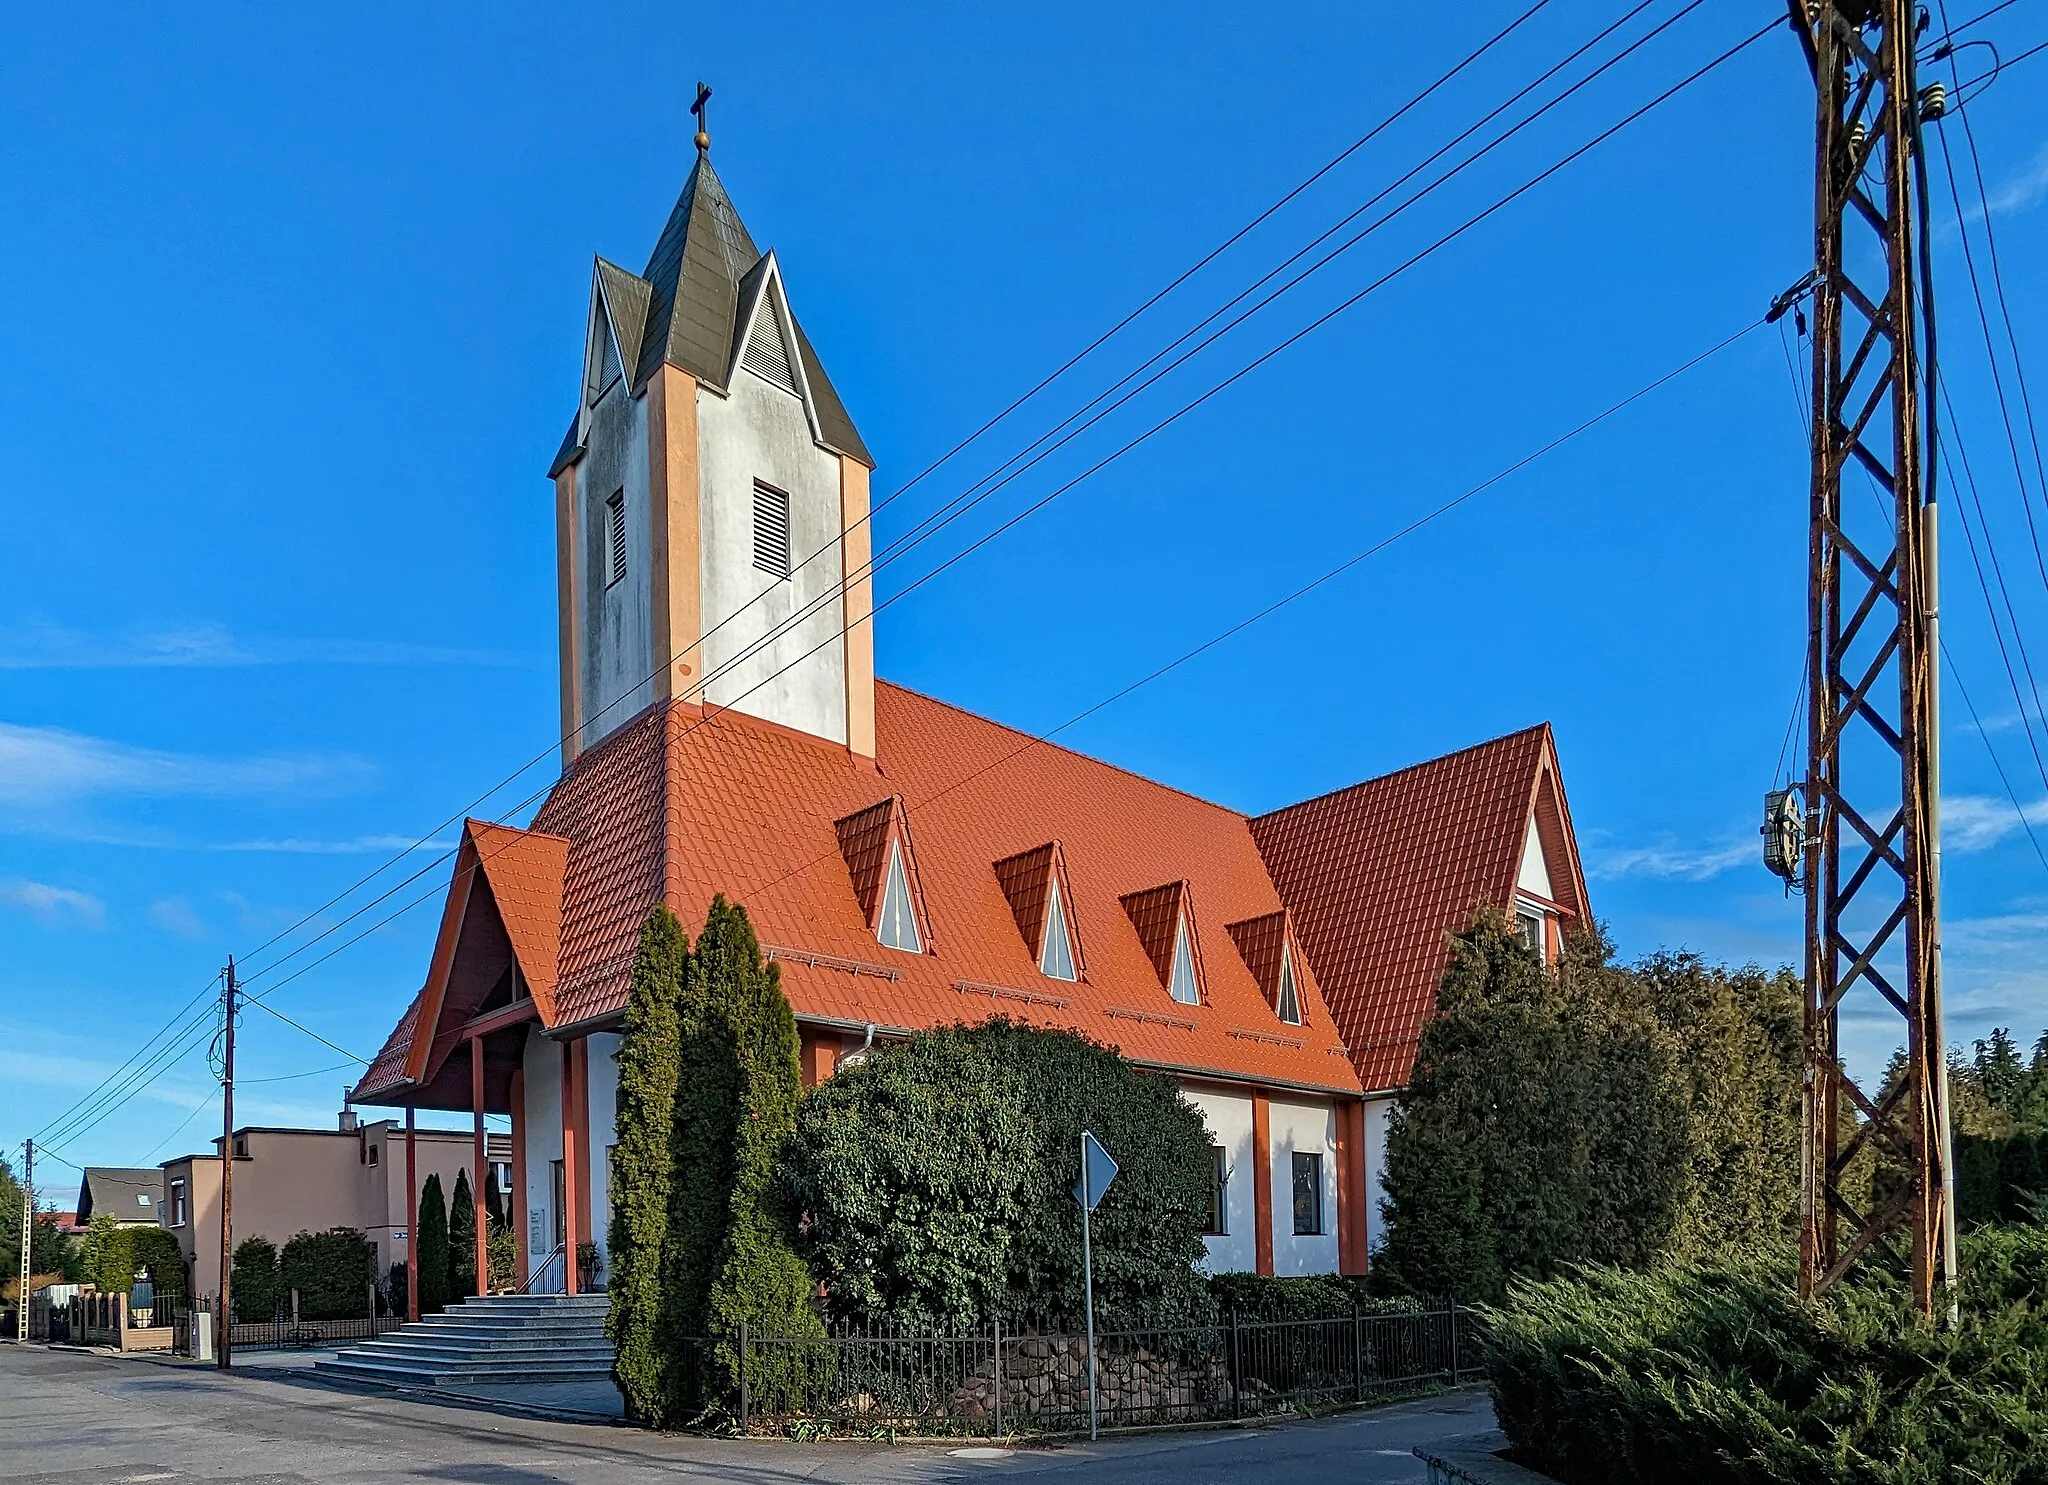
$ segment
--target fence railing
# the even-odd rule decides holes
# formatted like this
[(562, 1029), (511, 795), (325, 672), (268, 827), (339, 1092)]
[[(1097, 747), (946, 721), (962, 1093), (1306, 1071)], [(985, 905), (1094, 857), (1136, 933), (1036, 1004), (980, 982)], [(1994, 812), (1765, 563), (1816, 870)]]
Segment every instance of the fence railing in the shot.
[[(1088, 1351), (1084, 1335), (992, 1329), (979, 1334), (941, 1336), (886, 1329), (838, 1329), (823, 1337), (792, 1339), (743, 1333), (735, 1340), (698, 1342), (700, 1359), (722, 1351), (731, 1411), (747, 1431), (783, 1433), (1002, 1435), (1087, 1430), (1090, 1410)], [(1094, 1386), (1100, 1425), (1110, 1427), (1205, 1422), (1326, 1409), (1472, 1379), (1481, 1373), (1477, 1329), (1472, 1313), (1454, 1305), (1410, 1312), (1283, 1320), (1227, 1318), (1213, 1327), (1097, 1331)]]
[[(234, 1350), (322, 1349), (375, 1338), (403, 1327), (404, 1315), (385, 1314), (371, 1315), (367, 1301), (363, 1315), (321, 1319), (303, 1318), (284, 1306), (269, 1319), (235, 1318), (229, 1337)], [(165, 1311), (173, 1333), (172, 1348), (180, 1354), (194, 1355), (192, 1329), (195, 1317), (201, 1327), (213, 1327), (215, 1298), (203, 1295), (195, 1304), (176, 1298)]]

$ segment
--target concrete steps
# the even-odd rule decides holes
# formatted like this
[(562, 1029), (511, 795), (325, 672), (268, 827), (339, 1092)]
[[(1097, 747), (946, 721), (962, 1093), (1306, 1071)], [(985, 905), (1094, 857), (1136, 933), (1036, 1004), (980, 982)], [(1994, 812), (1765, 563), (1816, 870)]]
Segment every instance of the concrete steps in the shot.
[(602, 1296), (504, 1296), (465, 1300), (445, 1311), (316, 1363), (316, 1373), (384, 1385), (452, 1389), (485, 1385), (526, 1385), (604, 1381), (610, 1377), (615, 1352), (603, 1332), (609, 1301)]

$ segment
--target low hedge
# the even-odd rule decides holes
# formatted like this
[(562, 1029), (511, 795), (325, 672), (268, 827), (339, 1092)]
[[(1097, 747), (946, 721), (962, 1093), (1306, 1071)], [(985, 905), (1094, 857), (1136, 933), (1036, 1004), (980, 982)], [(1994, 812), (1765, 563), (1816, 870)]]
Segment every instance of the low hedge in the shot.
[(1356, 1312), (1363, 1315), (1414, 1313), (1427, 1307), (1421, 1301), (1408, 1297), (1388, 1297), (1372, 1293), (1364, 1276), (1269, 1276), (1246, 1272), (1224, 1272), (1209, 1277), (1208, 1286), (1223, 1314), (1234, 1312), (1241, 1318), (1273, 1321), (1330, 1319)]
[(1868, 1269), (1817, 1305), (1797, 1300), (1791, 1257), (1776, 1251), (1638, 1273), (1592, 1266), (1549, 1282), (1516, 1282), (1503, 1308), (1487, 1312), (1488, 1361), (1497, 1418), (1523, 1461), (1570, 1485), (1646, 1485), (1678, 1479), (1732, 1485), (1798, 1480), (1803, 1485), (1912, 1485), (1940, 1481), (2024, 1482), (2048, 1479), (2048, 1228), (1986, 1228), (1963, 1238), (1960, 1320), (1953, 1330), (1922, 1325), (1897, 1278)]

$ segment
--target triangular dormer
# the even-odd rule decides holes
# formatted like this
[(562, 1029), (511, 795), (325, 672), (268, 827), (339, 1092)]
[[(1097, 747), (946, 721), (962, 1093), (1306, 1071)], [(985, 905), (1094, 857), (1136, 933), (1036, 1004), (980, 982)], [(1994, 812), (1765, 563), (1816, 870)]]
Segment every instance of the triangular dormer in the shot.
[(1295, 942), (1289, 914), (1285, 910), (1225, 925), (1246, 965), (1276, 1016), (1284, 1025), (1299, 1026), (1307, 1024), (1308, 988), (1308, 968)]
[(1080, 980), (1086, 968), (1072, 913), (1072, 889), (1068, 886), (1060, 842), (1054, 841), (994, 863), (994, 870), (1023, 939), (1041, 973), (1055, 979)]
[(1203, 976), (1189, 886), (1184, 880), (1124, 896), (1120, 900), (1164, 989), (1176, 1001), (1190, 1006), (1205, 1003)]
[(893, 796), (834, 823), (835, 829), (864, 920), (880, 945), (911, 953), (925, 953), (930, 943), (929, 922), (919, 886), (906, 809), (900, 796)]

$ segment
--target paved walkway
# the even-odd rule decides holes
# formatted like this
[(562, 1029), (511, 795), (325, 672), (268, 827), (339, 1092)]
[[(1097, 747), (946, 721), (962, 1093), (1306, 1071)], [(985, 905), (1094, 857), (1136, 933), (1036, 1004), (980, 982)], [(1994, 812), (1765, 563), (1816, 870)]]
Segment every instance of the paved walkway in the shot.
[(1289, 1426), (1133, 1436), (1016, 1451), (994, 1459), (964, 1457), (939, 1444), (798, 1444), (658, 1435), (619, 1426), (558, 1422), (321, 1385), (288, 1368), (235, 1373), (0, 1344), (0, 1479), (32, 1485), (399, 1485), (399, 1481), (487, 1485), (635, 1485), (647, 1481), (728, 1481), (743, 1485), (866, 1485), (870, 1482), (942, 1482), (1004, 1475), (1063, 1476), (1126, 1485), (1375, 1484), (1424, 1480), (1411, 1448), (1492, 1427), (1486, 1397), (1470, 1392)]

